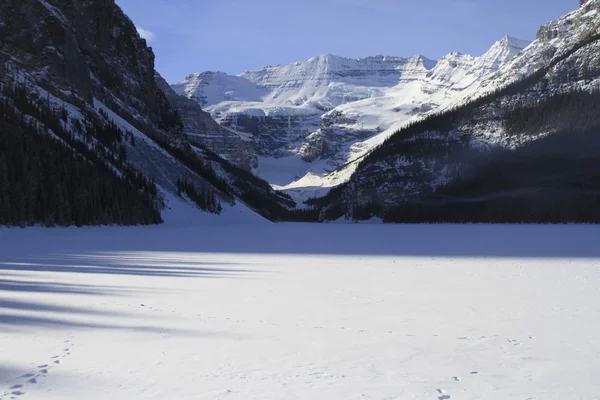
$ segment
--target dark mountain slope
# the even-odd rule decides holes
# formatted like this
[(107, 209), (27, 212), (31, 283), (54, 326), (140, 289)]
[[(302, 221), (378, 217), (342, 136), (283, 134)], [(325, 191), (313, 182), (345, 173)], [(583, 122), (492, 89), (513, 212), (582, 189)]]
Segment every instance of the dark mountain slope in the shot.
[[(52, 220), (59, 224), (143, 223), (160, 221), (154, 214), (163, 207), (163, 196), (165, 192), (178, 193), (208, 212), (219, 213), (222, 203), (234, 204), (238, 198), (274, 219), (295, 205), (288, 199), (275, 193), (266, 183), (236, 168), (218, 156), (201, 152), (188, 140), (181, 118), (155, 80), (154, 55), (129, 19), (112, 0), (7, 0), (0, 3), (0, 98), (3, 105), (3, 131), (12, 133), (13, 137), (5, 146), (15, 146), (15, 135), (21, 134), (22, 139), (44, 135), (49, 137), (39, 141), (58, 152), (69, 151), (75, 163), (85, 160), (95, 166), (80, 177), (94, 180), (94, 168), (106, 170), (102, 175), (105, 185), (125, 185), (140, 196), (136, 199), (149, 207), (145, 216), (129, 218), (132, 208), (120, 201), (117, 191), (93, 190), (88, 194), (90, 204), (103, 204), (128, 218), (103, 218), (91, 217), (84, 220)], [(39, 173), (46, 168), (37, 168), (25, 173), (26, 181), (36, 182), (46, 178)], [(9, 183), (0, 188), (0, 197), (14, 200), (15, 192)], [(205, 119), (205, 125), (196, 126), (197, 131), (219, 129), (213, 120)], [(53, 208), (47, 212), (55, 215), (64, 214), (63, 204), (51, 201)], [(41, 216), (26, 219), (27, 224), (45, 221)], [(5, 219), (5, 224), (23, 224), (13, 217)], [(68, 180), (68, 176), (56, 173), (57, 179)], [(42, 200), (48, 191), (40, 190)], [(23, 94), (24, 98), (16, 98), (15, 93)], [(12, 173), (6, 168), (1, 174)]]
[[(533, 142), (544, 140), (550, 135), (585, 132), (588, 138), (600, 124), (598, 104), (598, 91), (600, 84), (600, 35), (592, 31), (567, 51), (556, 56), (546, 65), (528, 77), (458, 108), (426, 119), (399, 131), (364, 159), (348, 184), (332, 192), (327, 198), (312, 202), (321, 204), (325, 210), (321, 215), (333, 218), (343, 215), (356, 219), (385, 216), (395, 220), (403, 220), (397, 216), (404, 204), (439, 204), (439, 195), (450, 187), (453, 196), (466, 199), (471, 193), (460, 193), (460, 181), (476, 179), (479, 185), (491, 186), (499, 185), (497, 189), (484, 191), (486, 197), (492, 192), (501, 192), (502, 186), (492, 177), (484, 178), (479, 174), (490, 163), (489, 170), (511, 170), (513, 159), (507, 155)], [(580, 165), (571, 152), (560, 157), (565, 177), (577, 175)], [(437, 220), (433, 215), (421, 212), (418, 221)], [(543, 179), (543, 171), (537, 171), (532, 164), (530, 173)], [(536, 154), (543, 158), (543, 152), (551, 149), (541, 144)], [(549, 141), (559, 147), (554, 150), (562, 151), (563, 143)], [(465, 221), (469, 221), (467, 210), (460, 217)], [(502, 201), (496, 201), (494, 207), (500, 207), (501, 214)], [(535, 186), (536, 179), (532, 178), (527, 183)], [(569, 191), (563, 186), (557, 186), (556, 190)], [(584, 142), (576, 141), (577, 145), (584, 146)], [(514, 157), (522, 159), (518, 151)], [(526, 164), (521, 166), (527, 174)]]

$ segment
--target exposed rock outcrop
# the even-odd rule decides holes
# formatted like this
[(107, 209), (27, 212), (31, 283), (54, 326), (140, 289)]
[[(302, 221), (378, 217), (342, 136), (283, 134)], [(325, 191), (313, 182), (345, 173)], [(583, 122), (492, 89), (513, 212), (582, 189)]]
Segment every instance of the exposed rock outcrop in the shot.
[(160, 75), (156, 73), (155, 78), (157, 85), (164, 92), (173, 108), (179, 112), (184, 127), (184, 131), (190, 143), (201, 146), (205, 146), (233, 163), (248, 171), (259, 166), (253, 141), (240, 139), (240, 136), (224, 128), (214, 121), (210, 114), (202, 110), (201, 106), (195, 101), (182, 96), (178, 95)]
[(59, 96), (67, 97), (65, 93), (91, 104), (95, 97), (125, 118), (132, 124), (141, 128), (151, 135), (168, 135), (181, 138), (181, 127), (165, 96), (154, 82), (154, 54), (137, 32), (130, 20), (112, 0), (84, 0), (80, 1), (60, 0), (5, 0), (0, 5), (0, 30), (2, 57), (5, 63), (14, 57), (27, 70), (33, 74), (39, 84), (63, 89)]

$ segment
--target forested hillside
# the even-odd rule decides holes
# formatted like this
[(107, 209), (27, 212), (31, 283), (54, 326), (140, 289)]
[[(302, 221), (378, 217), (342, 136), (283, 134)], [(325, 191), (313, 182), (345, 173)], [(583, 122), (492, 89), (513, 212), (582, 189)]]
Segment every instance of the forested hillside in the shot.
[(154, 184), (126, 163), (127, 157), (126, 150), (120, 142), (125, 139), (125, 133), (114, 125), (91, 119), (88, 125), (79, 125), (82, 136), (95, 137), (115, 152), (109, 152), (101, 145), (94, 147), (87, 143), (79, 141), (64, 126), (69, 122), (67, 110), (54, 111), (41, 99), (34, 101), (26, 87), (4, 85), (0, 93), (0, 225), (14, 225), (25, 226), (41, 223), (47, 226), (62, 225), (97, 225), (112, 224), (127, 225), (160, 223), (162, 203)]
[[(285, 195), (277, 193), (265, 182), (189, 140), (180, 115), (155, 80), (154, 55), (131, 21), (112, 0), (78, 2), (72, 0), (30, 1), (9, 0), (0, 4), (0, 102), (2, 106), (0, 138), (1, 147), (0, 225), (83, 225), (116, 224), (122, 225), (160, 223), (166, 192), (179, 195), (184, 201), (206, 212), (220, 214), (225, 204), (234, 207), (239, 200), (268, 218), (276, 220), (290, 219), (295, 203)], [(219, 126), (199, 108), (185, 111), (185, 121), (195, 125), (190, 134), (209, 134)]]

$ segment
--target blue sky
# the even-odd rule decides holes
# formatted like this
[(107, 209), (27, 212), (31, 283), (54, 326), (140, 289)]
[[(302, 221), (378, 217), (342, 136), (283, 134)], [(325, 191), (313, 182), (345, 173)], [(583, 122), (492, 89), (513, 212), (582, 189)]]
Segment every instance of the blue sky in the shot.
[(409, 56), (419, 54), (435, 59), (454, 51), (480, 55), (504, 35), (533, 40), (539, 26), (576, 8), (579, 0), (442, 0), (115, 0), (138, 26), (144, 30), (156, 54), (156, 69), (170, 82), (180, 81), (189, 73), (207, 71), (222, 71), (232, 74), (259, 68), (264, 65), (287, 63), (326, 53), (355, 58), (376, 55)]

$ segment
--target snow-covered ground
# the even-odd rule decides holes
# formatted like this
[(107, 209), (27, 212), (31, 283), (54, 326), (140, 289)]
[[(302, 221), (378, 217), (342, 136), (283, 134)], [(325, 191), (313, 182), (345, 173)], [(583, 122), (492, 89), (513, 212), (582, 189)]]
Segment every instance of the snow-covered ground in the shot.
[(242, 224), (201, 226), (172, 224), (166, 226), (139, 228), (0, 229), (0, 399), (300, 399), (505, 400), (600, 399), (600, 245), (600, 226), (437, 226)]

